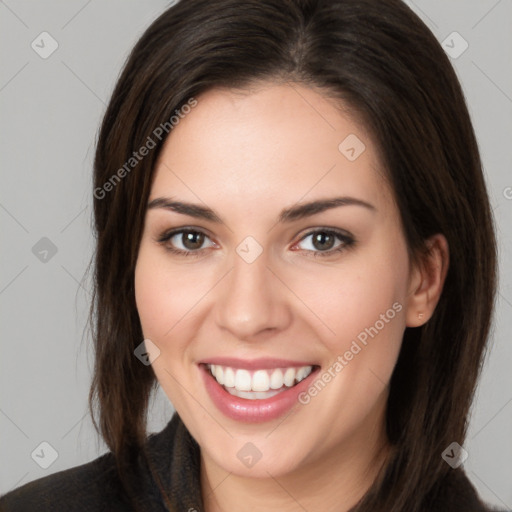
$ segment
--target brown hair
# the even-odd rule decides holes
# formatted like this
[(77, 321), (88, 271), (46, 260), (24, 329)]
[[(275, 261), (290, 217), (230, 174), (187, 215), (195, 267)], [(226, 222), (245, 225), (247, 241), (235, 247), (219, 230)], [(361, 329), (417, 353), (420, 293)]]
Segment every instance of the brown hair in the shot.
[[(104, 186), (133, 156), (133, 152), (155, 137), (153, 132), (194, 96), (214, 87), (243, 88), (260, 81), (301, 83), (315, 88), (353, 110), (372, 135), (397, 203), (411, 257), (419, 262), (427, 237), (442, 232), (450, 248), (450, 265), (441, 298), (431, 320), (419, 328), (406, 328), (399, 358), (391, 380), (387, 412), (387, 435), (395, 449), (386, 467), (357, 508), (357, 512), (378, 510), (411, 512), (423, 510), (450, 469), (440, 455), (453, 440), (463, 445), (469, 412), (490, 328), (496, 288), (496, 252), (493, 222), (475, 136), (459, 82), (447, 56), (431, 32), (405, 4), (396, 0), (183, 0), (165, 11), (144, 33), (129, 56), (114, 91), (101, 125), (94, 164), (94, 209), (97, 246), (95, 257), (95, 292), (91, 315), (95, 348), (95, 369), (89, 400), (95, 426), (116, 457), (119, 473), (130, 493), (130, 470), (145, 441), (148, 400), (157, 383), (151, 366), (142, 365), (133, 352), (143, 339), (134, 296), (134, 272), (155, 163), (166, 137), (156, 140), (156, 146), (110, 187)], [(99, 421), (95, 419), (94, 407), (99, 407)]]

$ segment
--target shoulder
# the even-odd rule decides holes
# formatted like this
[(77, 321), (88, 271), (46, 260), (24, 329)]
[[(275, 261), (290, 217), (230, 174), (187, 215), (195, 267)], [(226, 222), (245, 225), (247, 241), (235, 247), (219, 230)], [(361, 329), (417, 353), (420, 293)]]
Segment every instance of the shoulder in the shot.
[[(133, 505), (119, 477), (113, 452), (108, 452), (88, 463), (49, 475), (21, 486), (0, 497), (0, 512), (31, 512), (35, 510), (41, 512), (133, 512)], [(167, 481), (171, 473), (170, 463), (174, 459), (170, 455), (175, 444), (182, 450), (188, 450), (186, 430), (176, 413), (165, 429), (158, 433), (151, 433), (147, 439), (148, 452), (162, 481)], [(131, 481), (130, 488), (131, 498), (136, 500), (151, 510), (164, 510), (160, 491), (143, 457), (139, 456), (131, 467), (130, 476)], [(184, 482), (180, 474), (182, 469), (181, 465), (172, 474), (173, 485), (179, 486)], [(180, 462), (187, 460), (187, 456), (177, 457)]]
[(446, 475), (430, 496), (428, 509), (434, 510), (437, 512), (499, 512), (511, 512), (501, 508), (493, 507), (481, 500), (476, 489), (462, 468), (451, 470)]
[(37, 510), (41, 512), (52, 511), (80, 512), (97, 511), (117, 511), (130, 510), (123, 500), (120, 484), (117, 474), (113, 457), (111, 453), (106, 453), (91, 462), (49, 475), (26, 484), (0, 497), (0, 511), (5, 512), (21, 512)]

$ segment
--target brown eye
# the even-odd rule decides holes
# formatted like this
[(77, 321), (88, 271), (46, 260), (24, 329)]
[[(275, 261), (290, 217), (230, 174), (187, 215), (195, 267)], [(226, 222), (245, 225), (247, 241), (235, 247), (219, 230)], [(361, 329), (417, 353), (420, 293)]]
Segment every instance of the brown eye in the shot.
[(355, 240), (351, 235), (329, 229), (318, 229), (320, 230), (313, 231), (304, 236), (297, 245), (303, 244), (303, 247), (298, 247), (303, 250), (304, 250), (308, 253), (312, 253), (313, 256), (331, 256), (336, 253), (339, 253), (352, 246), (355, 244)]
[(335, 241), (335, 237), (331, 234), (324, 232), (318, 232), (313, 235), (312, 242), (313, 246), (319, 250), (327, 250), (331, 249), (334, 245)]
[[(194, 229), (180, 229), (163, 232), (158, 238), (157, 241), (164, 246), (166, 250), (177, 255), (192, 256), (197, 256), (203, 253), (203, 251), (209, 246), (203, 247), (206, 240), (210, 240), (208, 236), (201, 231)], [(209, 247), (214, 247), (216, 244), (210, 241)]]
[(183, 245), (186, 249), (193, 250), (200, 249), (204, 242), (205, 237), (204, 233), (191, 231), (189, 232), (185, 231), (181, 233), (181, 241)]

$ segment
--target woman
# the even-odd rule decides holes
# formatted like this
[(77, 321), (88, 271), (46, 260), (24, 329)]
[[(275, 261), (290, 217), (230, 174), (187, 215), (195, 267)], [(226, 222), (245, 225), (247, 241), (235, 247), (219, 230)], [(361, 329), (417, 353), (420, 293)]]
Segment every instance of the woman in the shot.
[[(444, 51), (424, 24), (399, 0), (182, 1), (157, 18), (135, 46), (115, 89), (101, 126), (94, 167), (94, 207), (96, 232), (94, 326), (96, 363), (90, 398), (91, 413), (111, 452), (92, 462), (28, 484), (1, 498), (2, 510), (134, 510), (219, 511), (223, 510), (436, 511), (488, 511), (463, 471), (465, 433), (469, 411), (490, 326), (495, 289), (496, 256), (493, 224), (476, 141), (459, 83)], [(150, 394), (160, 384), (177, 412), (164, 430), (146, 440), (146, 415)]]

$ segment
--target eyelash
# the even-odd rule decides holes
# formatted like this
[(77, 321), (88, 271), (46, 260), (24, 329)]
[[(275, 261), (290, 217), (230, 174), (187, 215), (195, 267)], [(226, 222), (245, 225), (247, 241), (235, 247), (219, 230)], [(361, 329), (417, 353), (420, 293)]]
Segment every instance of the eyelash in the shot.
[[(353, 247), (357, 241), (353, 237), (343, 232), (330, 228), (328, 228), (313, 230), (304, 235), (297, 243), (301, 242), (311, 235), (322, 233), (334, 236), (343, 242), (338, 247), (325, 251), (312, 251), (304, 249), (302, 250), (304, 251), (313, 253), (313, 257), (320, 257), (320, 258), (332, 256)], [(206, 248), (195, 250), (188, 250), (186, 251), (170, 246), (167, 242), (176, 235), (186, 233), (203, 234), (204, 236), (209, 238), (207, 234), (200, 230), (196, 229), (191, 229), (181, 228), (179, 229), (167, 231), (163, 233), (158, 237), (157, 242), (163, 245), (167, 251), (177, 255), (189, 257), (189, 256), (196, 257), (200, 256)]]

